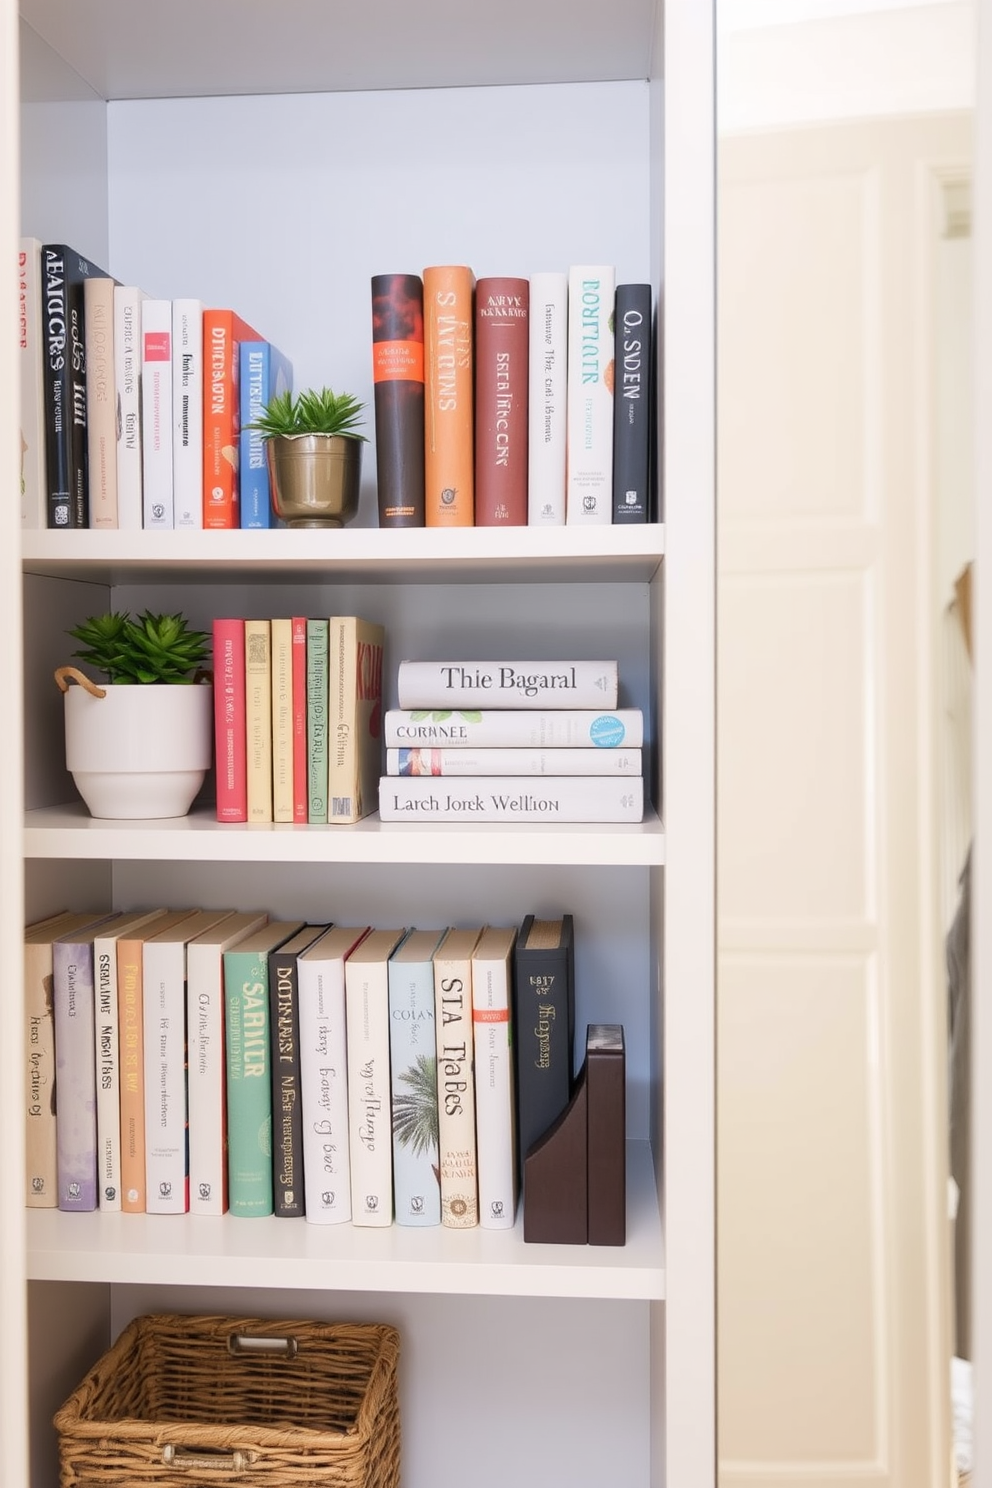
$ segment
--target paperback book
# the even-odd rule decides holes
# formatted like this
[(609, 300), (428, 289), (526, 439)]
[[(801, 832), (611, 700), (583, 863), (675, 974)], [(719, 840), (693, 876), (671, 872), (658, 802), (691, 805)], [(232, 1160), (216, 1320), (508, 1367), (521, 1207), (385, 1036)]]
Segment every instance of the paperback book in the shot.
[(512, 1024), (513, 978), (516, 928), (487, 927), (474, 950), (472, 961), (472, 985), (479, 1210), (479, 1223), (482, 1228), (505, 1229), (514, 1227), (518, 1190)]
[(116, 383), (114, 364), (114, 280), (103, 276), (92, 276), (84, 281), (84, 321), (86, 376), (88, 523), (91, 528), (112, 529), (118, 527)]
[(273, 819), (272, 737), (272, 650), (271, 621), (267, 619), (246, 619), (244, 626), (245, 642), (245, 700), (247, 821), (259, 823), (270, 823)]
[(143, 525), (146, 529), (172, 529), (174, 525), (174, 498), (173, 483), (174, 465), (172, 416), (173, 400), (173, 384), (172, 302), (167, 299), (146, 297), (142, 303), (141, 366)]
[(282, 1217), (302, 1217), (305, 1212), (304, 1163), (301, 1094), (301, 1067), (299, 1034), (298, 957), (328, 929), (328, 925), (305, 925), (299, 932), (270, 953), (268, 966), (271, 1040), (273, 1206), (275, 1215)]
[(533, 526), (560, 526), (565, 524), (566, 460), (568, 275), (564, 273), (548, 272), (532, 275), (530, 281), (528, 440), (528, 523)]
[(423, 282), (417, 274), (384, 274), (372, 276), (372, 338), (378, 517), (380, 528), (425, 526), (424, 489), (425, 382)]
[(291, 617), (274, 617), (271, 621), (271, 722), (272, 744), (272, 819), (276, 822), (292, 822), (294, 818), (294, 732), (293, 709), (293, 622)]
[(613, 423), (615, 270), (612, 266), (574, 266), (569, 270), (566, 523), (570, 525), (606, 525), (613, 521)]
[(18, 252), (18, 348), (20, 403), (20, 480), (21, 524), (27, 528), (43, 528), (48, 526), (48, 500), (45, 447), (45, 346), (42, 321), (42, 244), (37, 238), (20, 238)]
[(379, 812), (382, 822), (429, 821), (625, 824), (642, 822), (644, 811), (643, 779), (613, 776), (568, 776), (545, 777), (531, 783), (518, 776), (474, 776), (468, 777), (382, 776), (379, 791)]
[(572, 775), (581, 776), (608, 775), (640, 776), (642, 772), (641, 749), (553, 748), (420, 748), (389, 748), (386, 752), (386, 775), (413, 776), (460, 776), (509, 775), (548, 776)]
[(141, 329), (143, 293), (136, 285), (114, 285), (114, 358), (116, 391), (118, 527), (122, 529), (137, 530), (143, 526), (143, 465), (141, 423)]
[(211, 529), (231, 529), (240, 526), (238, 473), (240, 432), (240, 344), (263, 339), (254, 329), (231, 309), (206, 307), (203, 312), (204, 382), (203, 428), (203, 527)]
[(616, 288), (613, 489), (613, 523), (642, 524), (649, 520), (651, 459), (651, 433), (653, 421), (652, 332), (651, 288), (649, 284), (624, 284)]
[(388, 965), (392, 1128), (395, 1220), (399, 1225), (426, 1226), (441, 1224), (441, 1205), (438, 1142), (438, 1097), (435, 1028), (434, 955), (443, 932), (412, 930), (391, 957)]
[(478, 1223), (478, 1196), (474, 1072), (474, 1042), (472, 1012), (472, 956), (483, 930), (479, 927), (468, 929), (449, 929), (434, 956), (435, 1022), (437, 1057), (439, 1160), (442, 1224), (450, 1228), (474, 1228)]
[(213, 652), (216, 789), (216, 820), (223, 822), (247, 822), (247, 755), (245, 679), (245, 621), (239, 618), (216, 618), (212, 626)]
[(643, 715), (639, 709), (616, 710), (557, 708), (529, 709), (463, 709), (443, 708), (393, 709), (386, 711), (384, 723), (384, 743), (389, 748), (489, 749), (494, 748), (593, 748), (597, 749), (640, 748), (644, 744)]
[(528, 509), (529, 280), (507, 277), (487, 277), (477, 280), (475, 302), (475, 526), (527, 526)]
[(58, 1209), (70, 1212), (94, 1211), (98, 1206), (96, 1134), (95, 1009), (93, 942), (97, 927), (92, 925), (63, 932), (53, 943), (53, 989), (56, 1062), (57, 1116), (56, 1125)]
[(391, 1225), (393, 1215), (393, 1174), (390, 1120), (390, 1077), (388, 960), (406, 932), (402, 930), (373, 930), (351, 953), (345, 962), (345, 980), (352, 1222), (357, 1225), (379, 1227)]
[(328, 818), (327, 800), (328, 778), (328, 663), (329, 625), (326, 619), (307, 620), (307, 658), (306, 662), (308, 819), (310, 823), (326, 823)]
[(107, 277), (105, 272), (67, 244), (46, 244), (42, 247), (44, 368), (48, 526), (58, 528), (86, 528), (89, 520), (88, 504), (87, 441), (84, 307), (84, 281), (91, 276)]
[(307, 618), (295, 615), (292, 619), (292, 702), (293, 822), (306, 825), (309, 819), (308, 745), (307, 734)]
[(618, 699), (618, 662), (597, 660), (471, 661), (462, 662), (401, 660), (397, 675), (398, 706), (405, 710), (417, 710), (498, 708), (539, 709), (559, 705), (570, 709), (583, 708), (614, 709)]
[(468, 266), (431, 266), (423, 271), (425, 332), (425, 526), (462, 527), (474, 525), (474, 274)]
[(262, 529), (276, 525), (272, 512), (266, 442), (259, 431), (250, 427), (273, 397), (291, 391), (293, 386), (293, 369), (290, 360), (269, 341), (251, 339), (240, 342), (239, 391), (240, 407), (239, 452), (239, 515), (241, 528)]
[(377, 810), (377, 782), (381, 771), (381, 703), (384, 627), (354, 616), (331, 617), (328, 625), (327, 818), (329, 823), (350, 824)]
[(172, 411), (173, 431), (174, 526), (178, 529), (203, 529), (203, 305), (199, 299), (184, 297), (175, 299), (172, 307), (173, 363)]

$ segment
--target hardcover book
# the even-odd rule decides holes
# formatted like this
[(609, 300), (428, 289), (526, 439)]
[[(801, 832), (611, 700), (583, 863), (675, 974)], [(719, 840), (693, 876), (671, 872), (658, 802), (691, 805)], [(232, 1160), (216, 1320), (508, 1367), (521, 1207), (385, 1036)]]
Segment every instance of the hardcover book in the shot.
[(523, 278), (487, 277), (477, 280), (475, 302), (475, 526), (525, 526), (528, 520), (529, 281)]
[(272, 717), (271, 694), (272, 685), (271, 622), (267, 619), (245, 619), (245, 710), (246, 734), (247, 821), (266, 823), (273, 821), (272, 790)]
[(384, 723), (384, 744), (389, 748), (423, 747), (456, 748), (584, 748), (609, 749), (622, 747), (639, 748), (644, 744), (643, 714), (634, 708), (605, 711), (598, 709), (510, 709), (458, 710), (446, 708), (410, 710), (396, 709), (386, 711)]
[(292, 621), (292, 721), (293, 789), (293, 821), (298, 824), (307, 824), (309, 817), (308, 749), (307, 732), (307, 623), (306, 617), (294, 616)]
[(240, 430), (240, 344), (246, 340), (257, 341), (264, 339), (231, 309), (206, 307), (203, 313), (204, 383), (203, 432), (203, 468), (204, 528), (231, 529), (240, 526), (238, 473)]
[(273, 1208), (276, 1215), (282, 1217), (301, 1217), (305, 1214), (304, 1164), (301, 1098), (298, 983), (298, 956), (328, 929), (328, 925), (305, 925), (298, 933), (269, 954), (268, 977), (269, 982), (271, 1045)]
[(370, 927), (333, 927), (300, 955), (297, 962), (300, 1030), (300, 1073), (303, 1126), (303, 1163), (306, 1219), (312, 1223), (337, 1223), (351, 1219), (351, 1184), (346, 1026), (345, 963), (352, 950), (369, 934)]
[(431, 266), (423, 271), (425, 332), (425, 525), (429, 527), (462, 527), (474, 525), (474, 273), (467, 266)]
[(142, 301), (142, 359), (141, 363), (143, 526), (147, 529), (172, 529), (174, 525), (174, 502), (173, 479), (174, 472), (172, 412), (173, 400), (172, 302), (167, 299), (147, 297)]
[(268, 922), (224, 952), (225, 1036), (229, 1208), (233, 1216), (260, 1217), (273, 1213), (272, 1112), (268, 955), (301, 929), (303, 922)]
[(654, 418), (651, 285), (623, 283), (616, 288), (614, 421), (613, 522), (639, 524), (649, 521), (651, 456), (651, 431)]
[(277, 525), (272, 513), (266, 443), (258, 430), (249, 428), (273, 397), (293, 390), (293, 369), (290, 360), (269, 341), (252, 339), (240, 342), (239, 391), (240, 405), (239, 456), (239, 520), (242, 528), (262, 529)]
[(388, 965), (394, 1208), (397, 1224), (423, 1227), (441, 1224), (440, 1178), (438, 1146), (438, 1100), (433, 956), (443, 932), (412, 930), (393, 954)]
[(612, 266), (573, 266), (569, 272), (566, 523), (570, 525), (604, 525), (612, 523), (614, 339), (615, 272)]
[(478, 776), (464, 777), (382, 776), (379, 784), (379, 812), (382, 822), (431, 821), (634, 824), (644, 820), (644, 779), (601, 775), (583, 776), (568, 775), (531, 780), (518, 776)]
[(18, 253), (18, 347), (20, 402), (20, 475), (21, 525), (27, 528), (43, 528), (48, 526), (48, 497), (45, 452), (45, 346), (42, 323), (42, 244), (37, 238), (20, 238)]
[(512, 1025), (513, 980), (516, 928), (488, 927), (477, 944), (472, 959), (472, 986), (479, 1211), (479, 1223), (482, 1228), (503, 1229), (514, 1227), (518, 1189)]
[(423, 281), (414, 274), (385, 274), (372, 276), (372, 336), (378, 519), (380, 527), (425, 526), (424, 483), (425, 376)]
[(272, 770), (272, 819), (276, 822), (293, 822), (294, 815), (293, 661), (293, 623), (291, 617), (274, 617), (271, 621), (271, 694)]
[(381, 766), (381, 703), (384, 627), (354, 616), (331, 616), (328, 628), (328, 749), (327, 822), (341, 824), (353, 823), (376, 811)]
[(108, 277), (94, 276), (84, 281), (84, 321), (86, 376), (87, 466), (89, 527), (101, 529), (113, 529), (118, 527), (116, 382), (114, 364), (114, 281)]
[(638, 776), (642, 774), (642, 758), (640, 749), (554, 748), (391, 748), (386, 751), (386, 775), (421, 776), (473, 776), (496, 775), (561, 776), (619, 775)]
[(530, 281), (528, 439), (528, 523), (533, 526), (560, 526), (565, 524), (566, 460), (568, 275), (564, 273), (548, 272), (532, 275)]
[(137, 531), (143, 524), (143, 462), (141, 428), (141, 329), (143, 293), (137, 286), (114, 286), (114, 352), (116, 396), (118, 517), (118, 528)]
[(308, 818), (310, 823), (326, 823), (328, 818), (327, 801), (328, 769), (328, 665), (329, 623), (323, 619), (308, 619), (307, 624), (307, 676)]
[(173, 357), (172, 416), (173, 420), (174, 526), (178, 529), (203, 529), (203, 305), (199, 299), (184, 297), (173, 300), (172, 312)]
[(390, 1225), (393, 1217), (388, 980), (388, 960), (406, 932), (402, 930), (373, 930), (350, 954), (345, 962), (345, 980), (352, 1222), (357, 1225), (379, 1227)]
[(560, 704), (570, 709), (583, 708), (615, 709), (618, 695), (618, 663), (614, 661), (585, 660), (575, 661), (405, 661), (399, 663), (397, 681), (399, 708), (406, 710), (422, 710), (495, 708), (538, 709)]
[(483, 930), (479, 927), (468, 929), (449, 929), (434, 956), (435, 1020), (437, 1063), (439, 1148), (442, 1224), (451, 1228), (472, 1228), (478, 1224), (478, 1198), (474, 1076), (474, 1042), (472, 1012), (472, 956)]
[(53, 944), (53, 989), (56, 1062), (57, 1116), (56, 1125), (58, 1209), (71, 1212), (91, 1211), (98, 1208), (96, 1133), (95, 1013), (93, 940), (96, 925), (64, 932)]
[(528, 915), (520, 928), (515, 955), (514, 996), (518, 1140), (521, 1172), (528, 1152), (566, 1108), (572, 1093), (574, 1046), (574, 928), (571, 914), (551, 920)]
[(216, 820), (223, 822), (247, 822), (247, 752), (245, 672), (245, 621), (239, 618), (216, 618), (212, 625), (213, 651), (216, 788)]
[(84, 281), (91, 276), (107, 277), (105, 272), (67, 244), (42, 245), (44, 366), (48, 526), (82, 528), (88, 525), (88, 490), (84, 307)]

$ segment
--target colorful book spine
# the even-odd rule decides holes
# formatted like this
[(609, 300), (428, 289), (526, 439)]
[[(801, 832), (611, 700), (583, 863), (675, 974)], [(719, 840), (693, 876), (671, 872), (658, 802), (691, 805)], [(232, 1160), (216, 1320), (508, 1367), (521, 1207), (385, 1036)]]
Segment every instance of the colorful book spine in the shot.
[(465, 527), (474, 525), (474, 274), (467, 266), (435, 266), (424, 269), (425, 403), (425, 525), (429, 527)]
[(347, 958), (369, 932), (370, 928), (333, 927), (298, 957), (298, 999), (300, 1026), (300, 1074), (303, 1133), (303, 1160), (306, 1220), (312, 1223), (338, 1223), (351, 1219), (351, 1191), (346, 1024), (345, 966)]
[(66, 244), (45, 244), (42, 249), (43, 295), (42, 318), (44, 345), (47, 492), (48, 500), (48, 527), (88, 527), (87, 427), (86, 412), (84, 305), (83, 284), (87, 278), (107, 274)]
[(204, 380), (203, 442), (203, 472), (204, 528), (225, 530), (240, 526), (238, 470), (240, 433), (240, 398), (239, 393), (240, 345), (243, 341), (263, 339), (250, 326), (230, 309), (206, 307), (203, 314)]
[(94, 276), (84, 282), (84, 321), (86, 376), (87, 465), (89, 527), (101, 529), (115, 529), (118, 525), (117, 470), (117, 419), (114, 357), (114, 281), (108, 277)]
[(547, 921), (528, 914), (517, 937), (514, 973), (514, 1019), (516, 1062), (516, 1099), (520, 1171), (529, 1150), (545, 1133), (569, 1103), (573, 1086), (575, 1016), (574, 1011), (574, 927), (571, 914)]
[(291, 617), (274, 617), (271, 622), (271, 722), (272, 744), (272, 819), (276, 822), (293, 822), (294, 815), (293, 663), (293, 623)]
[(516, 928), (487, 927), (474, 950), (472, 961), (472, 990), (479, 1211), (479, 1223), (483, 1228), (506, 1229), (514, 1227), (518, 1189), (512, 1025), (513, 974)]
[(245, 685), (247, 821), (266, 823), (272, 822), (272, 722), (271, 699), (272, 677), (271, 648), (271, 622), (266, 619), (245, 619)]
[(530, 782), (518, 776), (429, 777), (384, 776), (380, 778), (379, 813), (382, 822), (425, 821), (633, 824), (642, 822), (644, 812), (643, 778), (557, 776)]
[(653, 417), (652, 293), (650, 284), (623, 284), (617, 285), (615, 319), (614, 452), (613, 479), (613, 523), (646, 524), (650, 510), (651, 436)]
[(621, 775), (636, 776), (642, 774), (642, 755), (639, 749), (555, 748), (550, 749), (506, 748), (421, 748), (389, 748), (386, 752), (386, 773), (390, 776), (467, 776), (500, 775), (559, 776)]
[(266, 442), (259, 431), (250, 427), (274, 396), (293, 390), (293, 370), (290, 360), (268, 341), (252, 339), (240, 342), (239, 391), (240, 405), (239, 454), (239, 519), (241, 528), (266, 528), (276, 525), (272, 512)]
[(528, 516), (529, 280), (510, 277), (488, 277), (477, 280), (475, 300), (475, 526), (525, 526)]
[(411, 274), (384, 274), (372, 276), (372, 337), (378, 516), (379, 527), (419, 527), (425, 525), (424, 467), (425, 409), (424, 291), (422, 278)]
[(308, 818), (310, 823), (326, 823), (328, 818), (327, 807), (328, 760), (328, 663), (329, 629), (328, 621), (323, 619), (309, 619), (307, 623), (307, 737)]
[(441, 1208), (438, 1139), (437, 1062), (435, 1034), (434, 957), (442, 932), (412, 930), (390, 958), (388, 972), (394, 1208), (397, 1224), (423, 1227), (441, 1224)]
[(292, 740), (293, 762), (293, 821), (297, 824), (306, 824), (309, 818), (307, 751), (307, 619), (296, 615), (292, 620)]
[(18, 250), (18, 348), (20, 403), (20, 477), (21, 523), (24, 528), (43, 528), (48, 526), (48, 500), (45, 451), (45, 348), (42, 323), (42, 244), (37, 238), (20, 238)]
[(268, 967), (271, 1043), (273, 1208), (276, 1215), (282, 1217), (302, 1217), (305, 1213), (304, 1164), (301, 1096), (298, 979), (298, 958), (328, 927), (307, 924), (298, 934), (270, 953)]
[(216, 820), (223, 822), (247, 822), (247, 755), (245, 675), (245, 621), (239, 618), (216, 618), (212, 624), (213, 647), (216, 788)]
[(540, 660), (476, 662), (400, 661), (397, 678), (399, 708), (409, 710), (500, 708), (544, 708), (559, 705), (569, 708), (615, 708), (618, 696), (618, 662), (591, 660), (565, 661)]
[(376, 810), (381, 760), (381, 699), (384, 628), (355, 616), (331, 617), (328, 628), (328, 758), (327, 821), (335, 824), (353, 823)]
[(199, 299), (183, 297), (174, 300), (172, 309), (173, 357), (172, 413), (174, 481), (174, 525), (176, 529), (203, 529), (203, 305)]
[(141, 374), (143, 492), (143, 526), (147, 529), (167, 530), (174, 528), (173, 458), (172, 381), (173, 352), (172, 333), (172, 302), (167, 299), (146, 297), (142, 304), (142, 351)]
[(612, 523), (614, 339), (615, 270), (612, 266), (575, 266), (569, 270), (566, 524), (571, 525), (604, 525)]
[(374, 930), (362, 941), (345, 961), (345, 979), (352, 1223), (376, 1228), (390, 1225), (393, 1217), (388, 984), (388, 960), (406, 932), (399, 930)]
[(533, 526), (560, 526), (565, 524), (567, 421), (567, 351), (568, 277), (566, 273), (547, 272), (533, 275), (530, 280), (528, 436), (528, 523)]
[(96, 1081), (94, 1051), (95, 1029), (95, 993), (93, 947), (94, 928), (70, 931), (53, 942), (53, 986), (57, 1105), (57, 1175), (58, 1209), (69, 1212), (94, 1211), (98, 1206), (96, 1132)]
[(143, 524), (143, 466), (141, 420), (141, 332), (143, 292), (136, 286), (117, 286), (114, 290), (114, 350), (118, 436), (117, 447), (118, 526), (122, 529), (139, 530)]
[(609, 749), (622, 747), (639, 748), (644, 744), (643, 715), (639, 709), (623, 709), (610, 711), (571, 709), (518, 710), (514, 709), (454, 710), (444, 708), (417, 710), (388, 709), (384, 721), (384, 743), (388, 749), (412, 746), (448, 748), (584, 748)]
[(482, 932), (481, 928), (449, 930), (434, 954), (435, 1019), (437, 1061), (439, 1160), (442, 1224), (451, 1228), (472, 1228), (478, 1224), (478, 1197), (474, 1078), (474, 1044), (472, 1014), (472, 956)]

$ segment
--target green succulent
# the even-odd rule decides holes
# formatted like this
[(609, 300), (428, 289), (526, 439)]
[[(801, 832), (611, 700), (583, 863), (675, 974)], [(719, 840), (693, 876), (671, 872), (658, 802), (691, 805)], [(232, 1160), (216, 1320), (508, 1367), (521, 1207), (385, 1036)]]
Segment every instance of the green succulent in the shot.
[(305, 390), (295, 397), (289, 390), (276, 394), (247, 427), (258, 432), (266, 439), (304, 434), (332, 434), (363, 441), (367, 438), (357, 430), (365, 405), (349, 393), (335, 394), (328, 386), (318, 390)]
[(72, 655), (105, 673), (111, 684), (191, 684), (209, 651), (209, 634), (191, 629), (182, 614), (156, 614), (146, 611), (135, 620), (125, 613), (112, 612), (91, 617), (67, 633), (82, 644)]

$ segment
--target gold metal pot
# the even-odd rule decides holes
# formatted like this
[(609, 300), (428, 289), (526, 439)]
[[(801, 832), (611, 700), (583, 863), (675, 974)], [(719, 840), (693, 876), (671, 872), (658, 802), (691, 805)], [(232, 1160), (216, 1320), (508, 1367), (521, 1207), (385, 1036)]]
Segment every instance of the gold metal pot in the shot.
[(328, 526), (340, 527), (353, 520), (358, 512), (361, 469), (362, 441), (340, 435), (302, 434), (267, 439), (267, 455), (273, 513), (291, 527), (316, 528)]

